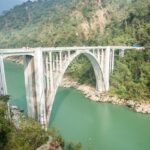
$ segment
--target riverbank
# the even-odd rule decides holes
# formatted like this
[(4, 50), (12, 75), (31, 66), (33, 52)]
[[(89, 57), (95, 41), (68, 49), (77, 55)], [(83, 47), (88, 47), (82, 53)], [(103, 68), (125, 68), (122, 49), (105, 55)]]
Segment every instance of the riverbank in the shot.
[(147, 114), (150, 114), (150, 103), (147, 101), (142, 101), (144, 100), (139, 101), (131, 100), (125, 100), (120, 98), (116, 96), (110, 96), (106, 93), (100, 93), (95, 91), (95, 87), (89, 86), (91, 85), (82, 84), (82, 85), (72, 79), (68, 77), (64, 77), (62, 82), (61, 85), (63, 87), (68, 88), (72, 87), (78, 89), (76, 90), (80, 90), (84, 94), (86, 98), (90, 98), (89, 99), (97, 102), (101, 102), (110, 103), (118, 105), (122, 105), (126, 106), (131, 109), (135, 111), (136, 112)]
[(7, 57), (6, 60), (9, 61), (14, 62), (18, 64), (23, 64), (23, 57), (21, 56), (10, 56), (12, 57)]
[[(93, 87), (89, 85), (84, 84), (80, 84), (69, 77), (67, 76), (68, 77), (64, 77), (62, 82), (61, 85), (62, 87), (66, 87), (67, 88), (72, 87), (77, 88), (75, 89), (82, 91), (85, 96), (85, 97), (90, 99), (91, 100), (98, 102), (113, 103), (111, 104), (123, 105), (128, 107), (133, 110), (137, 112), (146, 114), (150, 114), (150, 102), (142, 100), (138, 101), (132, 100), (125, 100), (121, 98), (120, 99), (117, 95), (115, 96), (110, 96), (106, 93), (99, 93), (95, 91), (95, 87)], [(17, 57), (19, 56), (14, 57), (8, 57), (7, 59), (8, 61), (12, 61), (19, 64), (23, 64), (23, 60), (22, 57)]]

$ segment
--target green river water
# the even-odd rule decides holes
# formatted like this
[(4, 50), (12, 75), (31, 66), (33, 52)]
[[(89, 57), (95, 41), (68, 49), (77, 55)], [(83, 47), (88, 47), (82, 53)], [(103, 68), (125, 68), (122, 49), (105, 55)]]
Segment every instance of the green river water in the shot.
[[(130, 111), (127, 107), (114, 105), (105, 103), (98, 103), (91, 101), (85, 97), (82, 93), (72, 88), (64, 89), (66, 88), (59, 88), (55, 100), (50, 121), (49, 126), (57, 128), (66, 141), (80, 142), (82, 145), (82, 150), (150, 150), (150, 115), (145, 115), (137, 113)], [(27, 110), (27, 106), (26, 104), (24, 82), (23, 67), (14, 63), (6, 62), (5, 61), (6, 77), (8, 87), (8, 91), (11, 96), (11, 105), (17, 105), (21, 109)]]

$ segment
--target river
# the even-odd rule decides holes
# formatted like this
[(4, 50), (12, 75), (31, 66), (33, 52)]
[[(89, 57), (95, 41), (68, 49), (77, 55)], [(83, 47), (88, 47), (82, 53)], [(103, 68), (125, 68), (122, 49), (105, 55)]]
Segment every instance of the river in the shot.
[[(76, 90), (72, 88), (59, 88), (55, 100), (49, 125), (49, 127), (54, 127), (58, 129), (66, 141), (80, 142), (82, 145), (82, 150), (150, 150), (150, 115), (146, 115), (133, 112), (124, 106), (119, 106), (106, 103), (98, 103), (91, 101), (85, 97), (81, 92)], [(15, 63), (5, 62), (6, 76), (7, 83), (8, 87), (8, 91), (11, 96), (11, 101), (9, 102), (13, 105), (17, 105), (20, 109), (27, 110), (24, 82), (23, 67)]]

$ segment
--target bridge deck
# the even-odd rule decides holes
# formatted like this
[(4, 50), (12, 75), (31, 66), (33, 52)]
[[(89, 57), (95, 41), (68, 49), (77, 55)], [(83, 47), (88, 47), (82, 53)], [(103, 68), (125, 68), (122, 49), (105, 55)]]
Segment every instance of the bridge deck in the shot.
[(144, 49), (144, 47), (140, 47), (126, 46), (100, 46), (84, 47), (79, 47), (73, 46), (75, 47), (45, 47), (29, 48), (18, 48), (14, 49), (16, 48), (8, 49), (0, 49), (0, 55), (14, 54), (18, 54), (19, 56), (19, 54), (30, 55), (34, 53), (34, 51), (39, 50), (39, 49), (44, 52), (53, 51), (62, 51), (77, 50), (88, 50), (92, 49), (90, 50), (95, 49), (106, 49), (107, 47), (111, 47), (110, 48), (115, 50), (120, 49), (124, 50), (127, 49), (135, 49), (139, 50)]

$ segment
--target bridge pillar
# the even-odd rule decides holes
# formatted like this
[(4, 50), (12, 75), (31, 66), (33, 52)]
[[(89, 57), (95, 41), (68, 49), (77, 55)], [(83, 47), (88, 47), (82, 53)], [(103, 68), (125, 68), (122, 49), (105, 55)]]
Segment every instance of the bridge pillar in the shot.
[(59, 70), (59, 54), (56, 53), (56, 61), (55, 59), (56, 63), (56, 72), (60, 71)]
[(55, 68), (56, 68), (55, 65), (55, 55), (52, 55), (52, 67), (53, 69), (51, 70), (56, 71)]
[(104, 52), (105, 53), (104, 56), (105, 56), (104, 59), (104, 68), (103, 72), (104, 76), (105, 88), (107, 92), (109, 89), (109, 76), (110, 68), (109, 70), (110, 64), (110, 47), (107, 47)]
[(36, 91), (36, 95), (37, 107), (38, 119), (41, 124), (44, 127), (42, 128), (47, 128), (46, 110), (46, 106), (45, 89), (45, 85), (44, 78), (45, 80), (44, 73), (44, 67), (43, 54), (41, 50), (39, 49), (40, 50), (36, 50), (34, 56), (35, 72), (35, 77)]
[(110, 68), (110, 73), (112, 73), (114, 69), (114, 49), (111, 49), (110, 52), (110, 63), (109, 70)]
[(35, 90), (35, 78), (34, 65), (34, 61), (33, 56), (29, 56), (27, 55), (23, 57), (24, 67), (25, 84), (26, 92), (27, 106), (28, 112), (28, 116), (32, 118), (37, 119), (37, 109)]
[(3, 58), (4, 57), (0, 56), (0, 95), (7, 95), (7, 89), (5, 76), (4, 65)]
[(54, 88), (53, 79), (53, 65), (52, 67), (53, 61), (52, 56), (52, 52), (49, 53), (50, 69), (50, 91), (52, 92)]
[(125, 49), (120, 49), (119, 52), (119, 56), (124, 57), (124, 53)]
[(104, 49), (101, 49), (100, 62), (100, 64), (102, 72), (103, 72), (104, 68)]
[(47, 93), (46, 91), (47, 94), (50, 88), (49, 84), (50, 80), (50, 75), (49, 71), (50, 67), (49, 69), (49, 62), (50, 64), (49, 60), (49, 56), (48, 53), (45, 57), (45, 64), (46, 62), (45, 66), (46, 80), (46, 87), (47, 91), (46, 89)]
[(60, 73), (62, 70), (62, 52), (59, 52), (59, 57), (60, 69)]
[(112, 64), (111, 69), (112, 73), (114, 69), (114, 64), (115, 52), (114, 51), (116, 50), (112, 49)]

